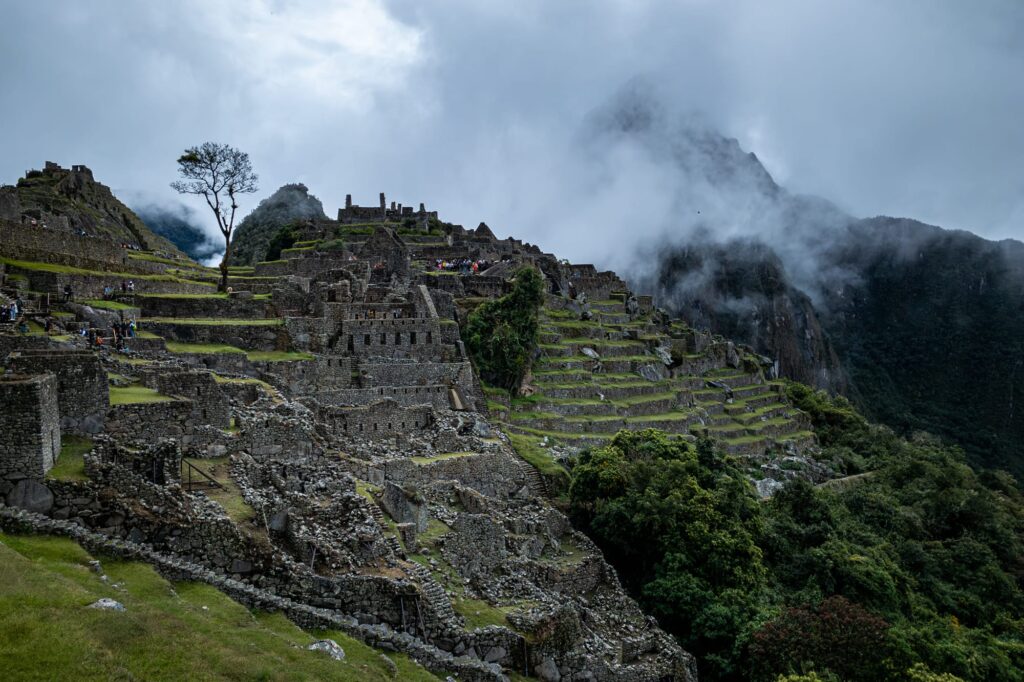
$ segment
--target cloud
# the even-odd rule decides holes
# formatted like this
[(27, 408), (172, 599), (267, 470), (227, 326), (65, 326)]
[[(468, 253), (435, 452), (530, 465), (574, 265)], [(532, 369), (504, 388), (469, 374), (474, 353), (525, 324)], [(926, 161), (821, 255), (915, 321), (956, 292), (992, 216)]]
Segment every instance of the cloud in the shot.
[[(123, 0), (54, 0), (46, 3), (5, 3), (0, 45), (0, 102), (6, 117), (0, 136), (0, 178), (8, 182), (47, 159), (88, 165), (116, 191), (134, 190), (165, 203), (180, 150), (209, 139), (235, 144), (250, 154), (263, 185), (244, 211), (285, 183), (305, 182), (331, 212), (351, 192), (357, 202), (374, 203), (379, 190), (406, 204), (424, 202), (455, 223), (488, 225), (574, 259), (618, 266), (639, 246), (677, 228), (682, 210), (701, 204), (723, 234), (748, 232), (759, 200), (697, 185), (677, 188), (701, 174), (675, 171), (675, 159), (643, 137), (626, 138), (595, 131), (594, 120), (628, 83), (647, 82), (656, 95), (668, 128), (694, 113), (756, 155), (779, 182), (795, 192), (826, 196), (852, 215), (906, 215), (995, 237), (1024, 236), (1024, 128), (1018, 124), (1024, 105), (1024, 45), (1016, 28), (1024, 23), (1024, 4), (1011, 0), (984, 3), (864, 0), (819, 3), (808, 0), (684, 0), (522, 0), (518, 2), (371, 0), (324, 3), (312, 0), (140, 3)], [(767, 237), (784, 244), (784, 232)]]

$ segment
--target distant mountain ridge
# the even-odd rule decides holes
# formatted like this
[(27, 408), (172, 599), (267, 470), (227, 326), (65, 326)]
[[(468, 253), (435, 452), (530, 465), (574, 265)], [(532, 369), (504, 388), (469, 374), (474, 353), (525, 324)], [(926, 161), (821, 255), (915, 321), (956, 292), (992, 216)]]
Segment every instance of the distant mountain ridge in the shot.
[(738, 143), (690, 119), (672, 123), (640, 93), (628, 92), (593, 120), (598, 142), (627, 141), (680, 176), (665, 239), (640, 248), (648, 267), (630, 274), (636, 289), (653, 294), (662, 306), (693, 324), (749, 344), (778, 362), (782, 375), (851, 397), (868, 416), (904, 432), (924, 429), (962, 445), (974, 461), (1024, 474), (1024, 244), (1011, 240), (992, 242), (967, 232), (946, 230), (911, 220), (883, 217), (858, 220), (821, 198), (792, 195), (776, 183), (755, 155), (744, 153)]

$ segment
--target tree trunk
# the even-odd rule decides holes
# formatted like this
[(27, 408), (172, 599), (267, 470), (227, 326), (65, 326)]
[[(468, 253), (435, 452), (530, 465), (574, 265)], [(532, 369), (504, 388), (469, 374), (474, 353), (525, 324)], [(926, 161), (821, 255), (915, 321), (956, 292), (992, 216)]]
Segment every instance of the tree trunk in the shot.
[(232, 244), (229, 236), (226, 236), (226, 246), (224, 255), (220, 265), (221, 275), (220, 291), (226, 292), (228, 288), (228, 270)]

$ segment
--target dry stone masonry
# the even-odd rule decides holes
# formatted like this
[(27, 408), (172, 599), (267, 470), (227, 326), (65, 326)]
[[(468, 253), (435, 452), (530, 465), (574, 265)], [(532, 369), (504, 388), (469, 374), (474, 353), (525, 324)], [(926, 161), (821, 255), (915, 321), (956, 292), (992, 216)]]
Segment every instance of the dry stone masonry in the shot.
[[(152, 563), (168, 577), (208, 582), (252, 607), (282, 611), (302, 626), (338, 628), (383, 649), (407, 652), (435, 672), (465, 680), (501, 680), (513, 673), (548, 681), (694, 681), (694, 660), (628, 597), (599, 551), (547, 498), (563, 484), (521, 459), (512, 445), (528, 444), (557, 468), (583, 446), (601, 444), (620, 429), (659, 428), (689, 440), (705, 434), (731, 453), (747, 458), (759, 488), (769, 494), (774, 481), (798, 474), (822, 481), (830, 472), (813, 461), (814, 442), (803, 417), (787, 402), (766, 358), (663, 316), (649, 297), (634, 295), (619, 277), (589, 265), (571, 265), (516, 239), (499, 239), (485, 223), (472, 230), (441, 222), (434, 211), (386, 202), (382, 193), (378, 207), (361, 207), (347, 199), (336, 220), (310, 220), (298, 226), (299, 241), (276, 261), (230, 270), (230, 293), (215, 290), (219, 273), (171, 254), (123, 246), (62, 228), (49, 241), (34, 238), (20, 206), (7, 206), (12, 239), (3, 241), (3, 298), (21, 298), (30, 333), (0, 328), (0, 354), (7, 372), (0, 378), (0, 500), (0, 526), (70, 535), (91, 549)], [(519, 400), (480, 384), (459, 332), (469, 311), (486, 298), (502, 295), (521, 266), (537, 267), (546, 283), (540, 348)], [(90, 439), (78, 471), (54, 476), (63, 432)]]

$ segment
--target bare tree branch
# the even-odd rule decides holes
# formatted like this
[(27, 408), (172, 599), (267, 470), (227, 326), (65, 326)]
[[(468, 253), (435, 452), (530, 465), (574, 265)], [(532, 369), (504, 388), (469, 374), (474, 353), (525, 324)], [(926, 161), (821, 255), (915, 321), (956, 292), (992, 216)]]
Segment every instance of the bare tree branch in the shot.
[[(221, 290), (227, 289), (228, 273), (228, 263), (231, 252), (233, 227), (238, 206), (236, 195), (256, 192), (258, 177), (253, 171), (248, 154), (225, 144), (206, 142), (199, 146), (187, 148), (178, 160), (178, 172), (181, 178), (171, 183), (171, 187), (180, 193), (202, 196), (210, 208), (225, 239), (225, 252), (221, 264)], [(222, 199), (225, 190), (229, 204)]]

